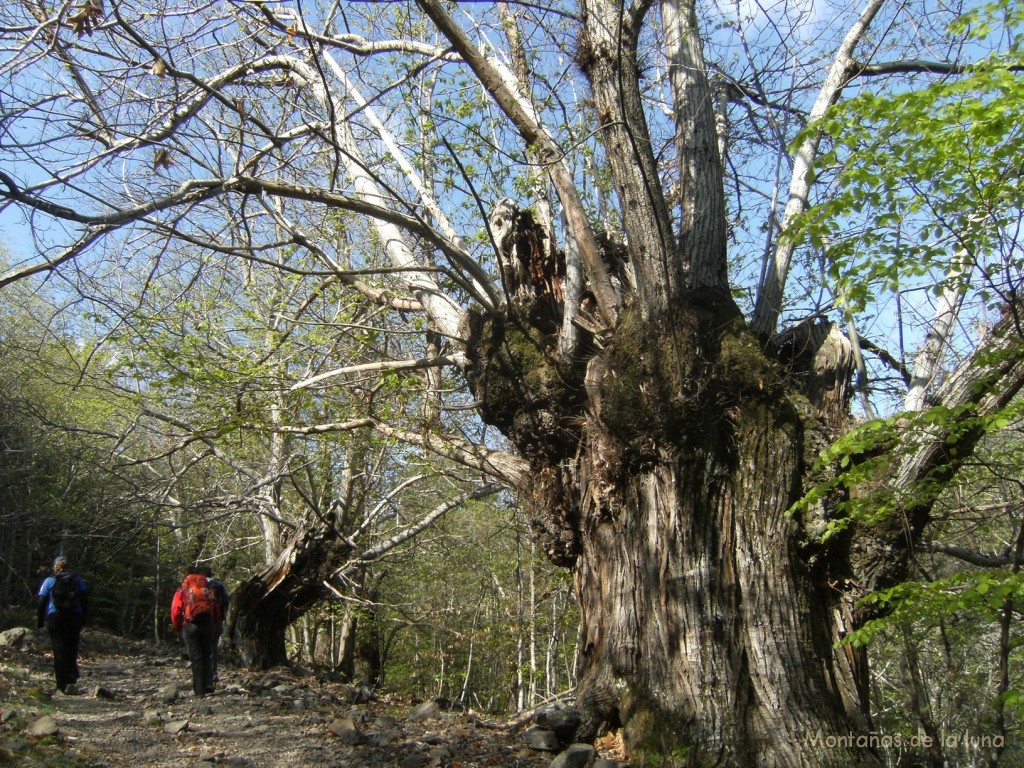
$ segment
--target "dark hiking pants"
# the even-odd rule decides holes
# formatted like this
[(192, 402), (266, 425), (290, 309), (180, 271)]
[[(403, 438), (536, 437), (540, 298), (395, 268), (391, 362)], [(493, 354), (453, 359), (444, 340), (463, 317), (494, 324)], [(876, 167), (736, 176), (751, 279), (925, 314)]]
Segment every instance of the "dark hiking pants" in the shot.
[(79, 614), (71, 613), (69, 614), (50, 614), (45, 620), (52, 647), (56, 682), (58, 689), (63, 692), (79, 679), (78, 658), (83, 617)]
[(214, 665), (215, 631), (213, 617), (207, 613), (195, 617), (192, 621), (185, 623), (183, 630), (183, 638), (190, 659), (194, 692), (197, 696), (201, 696), (214, 690)]

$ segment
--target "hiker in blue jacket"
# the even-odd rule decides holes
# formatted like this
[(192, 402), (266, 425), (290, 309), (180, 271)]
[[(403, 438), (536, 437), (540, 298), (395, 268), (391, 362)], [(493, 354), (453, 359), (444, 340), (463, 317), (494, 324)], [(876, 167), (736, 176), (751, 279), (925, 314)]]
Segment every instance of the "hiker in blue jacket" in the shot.
[(44, 580), (38, 593), (37, 612), (37, 627), (42, 628), (46, 625), (52, 646), (57, 688), (63, 693), (74, 692), (68, 688), (75, 684), (79, 678), (78, 657), (81, 631), (86, 622), (88, 609), (87, 586), (82, 578), (70, 571), (67, 558), (62, 555), (53, 560), (53, 574)]

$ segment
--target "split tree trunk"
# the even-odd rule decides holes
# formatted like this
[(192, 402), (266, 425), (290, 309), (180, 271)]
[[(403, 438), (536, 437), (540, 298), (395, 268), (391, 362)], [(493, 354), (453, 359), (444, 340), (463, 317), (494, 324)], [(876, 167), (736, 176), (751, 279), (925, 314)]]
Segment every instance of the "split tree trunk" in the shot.
[(288, 663), (285, 629), (328, 594), (324, 583), (331, 575), (336, 564), (351, 550), (327, 526), (315, 526), (309, 529), (300, 529), (271, 566), (233, 591), (227, 630), (244, 664), (251, 668), (264, 669)]

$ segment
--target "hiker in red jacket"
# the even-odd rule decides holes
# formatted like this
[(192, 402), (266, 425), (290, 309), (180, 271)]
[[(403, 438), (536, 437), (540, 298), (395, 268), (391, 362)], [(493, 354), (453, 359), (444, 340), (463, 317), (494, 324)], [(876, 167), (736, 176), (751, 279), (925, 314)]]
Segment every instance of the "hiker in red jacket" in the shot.
[(198, 698), (214, 691), (214, 656), (216, 627), (222, 620), (221, 609), (212, 589), (208, 585), (206, 577), (195, 568), (189, 568), (180, 588), (176, 592), (171, 605), (171, 619), (174, 629), (181, 632), (190, 659), (194, 693)]
[(230, 595), (224, 583), (215, 577), (210, 566), (202, 566), (195, 569), (207, 578), (208, 585), (213, 592), (220, 607), (222, 620), (216, 624), (214, 636), (213, 671), (213, 679), (215, 683), (219, 681), (218, 665), (219, 647), (224, 630), (230, 603)]

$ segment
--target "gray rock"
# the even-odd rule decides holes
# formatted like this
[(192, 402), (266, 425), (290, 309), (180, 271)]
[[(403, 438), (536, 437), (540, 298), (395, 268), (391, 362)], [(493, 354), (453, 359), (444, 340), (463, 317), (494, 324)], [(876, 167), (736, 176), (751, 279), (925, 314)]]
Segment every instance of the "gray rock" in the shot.
[(409, 715), (409, 719), (415, 721), (422, 721), (441, 718), (441, 710), (438, 704), (433, 701), (426, 701), (416, 706)]
[(574, 707), (567, 704), (557, 702), (540, 708), (533, 716), (533, 722), (538, 726), (555, 732), (562, 744), (571, 744), (581, 721), (580, 715)]
[(560, 750), (562, 745), (556, 734), (552, 731), (535, 726), (526, 730), (523, 735), (523, 739), (526, 746), (531, 749), (539, 751), (556, 752)]
[(345, 745), (356, 746), (363, 742), (363, 734), (360, 732), (351, 718), (337, 718), (329, 725), (328, 730), (337, 737), (341, 743)]
[(32, 723), (26, 730), (27, 734), (34, 737), (43, 737), (55, 734), (60, 730), (55, 720), (50, 715), (44, 715)]
[(451, 751), (444, 747), (436, 747), (428, 751), (428, 756), (430, 764), (434, 766), (447, 764), (452, 759), (453, 755)]
[(178, 720), (169, 722), (164, 727), (164, 731), (172, 735), (178, 735), (188, 730), (189, 726), (189, 720)]
[(551, 763), (549, 768), (586, 768), (593, 759), (595, 755), (595, 751), (594, 747), (588, 744), (572, 744), (564, 751), (555, 757)]
[(429, 759), (426, 755), (416, 754), (411, 754), (400, 759), (398, 764), (400, 768), (422, 768), (428, 764)]
[(406, 738), (405, 734), (402, 730), (395, 728), (391, 728), (382, 731), (374, 736), (372, 740), (372, 746), (382, 747), (402, 742)]
[(351, 698), (352, 703), (367, 703), (376, 700), (376, 696), (372, 688), (365, 686), (358, 686), (352, 691)]
[(163, 716), (158, 712), (154, 710), (145, 710), (142, 716), (143, 722), (147, 725), (153, 725), (160, 724), (163, 720)]
[(159, 689), (157, 693), (157, 700), (162, 703), (173, 703), (178, 697), (178, 690), (176, 684), (169, 684)]
[(0, 633), (0, 647), (20, 649), (30, 642), (31, 630), (26, 627), (16, 627)]

